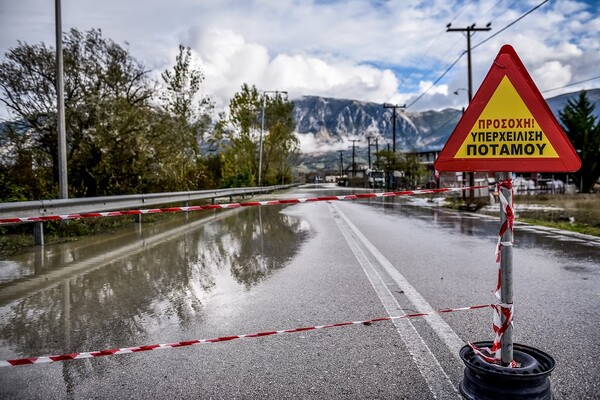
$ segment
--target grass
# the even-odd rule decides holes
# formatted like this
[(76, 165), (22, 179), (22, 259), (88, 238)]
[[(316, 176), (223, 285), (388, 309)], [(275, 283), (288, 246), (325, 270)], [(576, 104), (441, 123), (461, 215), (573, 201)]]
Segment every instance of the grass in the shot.
[[(569, 231), (600, 237), (600, 193), (593, 194), (570, 194), (515, 195), (513, 201), (516, 207), (516, 217), (517, 221)], [(475, 199), (472, 209), (460, 198), (449, 198), (444, 205), (448, 208), (459, 210), (486, 212), (480, 209), (489, 204), (488, 199)]]
[(532, 218), (523, 217), (518, 219), (519, 221), (524, 222), (529, 224), (542, 226), (575, 232), (600, 237), (600, 226), (592, 226), (585, 223), (576, 223), (578, 222), (571, 223), (564, 221), (558, 221), (544, 220)]
[[(117, 216), (119, 217), (99, 218), (94, 218), (77, 220), (61, 221), (52, 221), (44, 223), (44, 243), (47, 245), (75, 241), (80, 238), (102, 233), (111, 233), (132, 222), (132, 216)], [(21, 252), (23, 249), (34, 246), (33, 227), (32, 223), (23, 224), (0, 226), (0, 257), (6, 257)], [(156, 216), (148, 216), (141, 220), (145, 223), (156, 220)]]
[(516, 207), (516, 220), (526, 223), (554, 228), (596, 236), (600, 236), (600, 193), (593, 194), (571, 194), (516, 195), (514, 198), (514, 203)]

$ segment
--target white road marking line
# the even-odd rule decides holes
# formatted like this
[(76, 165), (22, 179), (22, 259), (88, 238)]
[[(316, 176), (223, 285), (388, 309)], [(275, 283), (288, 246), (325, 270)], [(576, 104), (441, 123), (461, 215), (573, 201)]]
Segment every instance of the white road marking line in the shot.
[[(341, 211), (337, 205), (333, 205), (357, 237), (364, 245), (401, 289), (409, 300), (416, 308), (419, 313), (434, 313), (435, 311), (423, 297), (389, 261), (385, 257), (358, 229)], [(432, 315), (424, 318), (447, 346), (458, 361), (462, 364), (459, 354), (460, 349), (466, 344), (439, 315)]]
[[(435, 356), (409, 320), (393, 320), (396, 328), (430, 390), (434, 397), (440, 399), (453, 399), (460, 398), (459, 393)], [(352, 229), (356, 235), (357, 229), (335, 205), (331, 204), (329, 208), (333, 208), (338, 215), (346, 221), (344, 226), (337, 217), (335, 220), (346, 241), (350, 247), (389, 315), (394, 316), (402, 313), (401, 307), (358, 244), (348, 228)], [(372, 246), (364, 237), (359, 240), (372, 252), (367, 243)]]

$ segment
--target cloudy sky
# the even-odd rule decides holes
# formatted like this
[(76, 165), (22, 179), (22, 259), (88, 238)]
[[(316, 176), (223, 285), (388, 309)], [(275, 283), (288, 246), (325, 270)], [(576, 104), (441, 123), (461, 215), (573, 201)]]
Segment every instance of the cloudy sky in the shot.
[[(407, 104), (412, 111), (465, 106), (467, 98), (465, 89), (467, 85), (467, 57), (463, 56), (453, 67), (449, 68), (466, 50), (467, 42), (465, 35), (459, 32), (446, 32), (446, 25), (451, 22), (454, 28), (463, 28), (474, 23), (480, 28), (491, 22), (492, 31), (475, 33), (472, 38), (473, 82), (476, 91), (501, 46), (506, 43), (512, 44), (543, 94), (548, 97), (571, 91), (600, 87), (600, 13), (597, 0), (356, 0), (350, 1), (327, 0), (62, 0), (62, 30), (100, 28), (106, 38), (127, 46), (134, 57), (156, 73), (172, 65), (179, 44), (190, 46), (206, 77), (203, 89), (222, 108), (244, 82), (264, 90), (286, 90), (292, 99), (306, 94), (384, 103)], [(0, 0), (0, 54), (17, 45), (18, 40), (33, 44), (43, 42), (54, 47), (54, 0)], [(519, 18), (541, 4), (538, 8), (516, 23)]]

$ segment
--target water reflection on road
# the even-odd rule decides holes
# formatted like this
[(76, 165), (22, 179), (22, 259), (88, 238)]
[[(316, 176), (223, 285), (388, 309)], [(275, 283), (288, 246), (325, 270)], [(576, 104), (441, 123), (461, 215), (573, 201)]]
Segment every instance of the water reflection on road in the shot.
[(0, 283), (0, 359), (102, 349), (108, 346), (127, 346), (141, 344), (166, 326), (184, 327), (192, 321), (199, 323), (204, 316), (204, 305), (217, 295), (226, 297), (235, 293), (249, 291), (276, 270), (285, 267), (309, 234), (309, 227), (296, 217), (281, 213), (282, 207), (272, 206), (213, 212), (201, 212), (186, 218), (182, 215), (169, 215), (162, 222), (125, 230), (114, 235), (39, 249), (4, 262), (0, 268), (10, 267)]
[[(421, 196), (408, 198), (389, 198), (366, 200), (360, 202), (370, 205), (384, 213), (400, 215), (404, 218), (418, 219), (425, 222), (428, 226), (442, 229), (450, 234), (457, 234), (487, 238), (494, 242), (497, 240), (500, 227), (500, 216), (499, 205), (497, 215), (485, 215), (478, 213), (460, 212), (436, 206), (434, 201), (428, 201), (428, 197)], [(552, 254), (555, 259), (573, 258), (581, 262), (595, 265), (594, 270), (598, 271), (598, 249), (600, 245), (600, 239), (556, 229), (549, 229), (533, 225), (524, 224), (519, 221), (520, 217), (518, 213), (515, 220), (514, 237), (516, 248), (535, 249)]]

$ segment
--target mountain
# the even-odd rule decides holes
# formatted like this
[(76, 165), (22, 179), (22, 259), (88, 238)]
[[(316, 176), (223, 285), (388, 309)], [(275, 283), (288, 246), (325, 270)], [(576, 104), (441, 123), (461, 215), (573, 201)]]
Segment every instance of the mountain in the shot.
[[(294, 101), (297, 132), (301, 135), (312, 135), (317, 143), (330, 146), (348, 139), (359, 139), (366, 144), (366, 136), (378, 138), (381, 146), (393, 140), (392, 109), (384, 108), (382, 104), (340, 99), (307, 96)], [(462, 113), (458, 110), (449, 108), (441, 111), (433, 111), (417, 112), (397, 110), (396, 135), (396, 149), (411, 149), (416, 148), (428, 150), (441, 148), (457, 123)]]
[[(556, 117), (560, 122), (559, 115), (559, 111), (563, 110), (567, 104), (568, 100), (572, 99), (575, 100), (578, 98), (580, 91), (576, 92), (568, 93), (549, 98), (547, 98), (546, 101)], [(591, 89), (586, 92), (588, 100), (593, 104), (595, 104), (594, 115), (600, 119), (600, 89)]]
[[(367, 144), (367, 137), (371, 137), (371, 155), (376, 151), (374, 145), (376, 138), (380, 151), (393, 142), (392, 110), (378, 103), (364, 102), (353, 100), (306, 96), (294, 101), (298, 135), (304, 149), (299, 170), (306, 172), (316, 169), (339, 170), (340, 158), (339, 150), (344, 150), (342, 154), (344, 165), (351, 163), (353, 138), (356, 140), (354, 152), (355, 162), (366, 164), (368, 159)], [(397, 110), (396, 136), (396, 149), (400, 151), (428, 151), (441, 150), (461, 117), (463, 111), (449, 108), (439, 111), (430, 111), (418, 112)], [(547, 103), (558, 120), (560, 110), (564, 109), (569, 99), (577, 99), (579, 92), (574, 92), (546, 99)], [(595, 104), (595, 115), (600, 119), (600, 89), (592, 89), (587, 92), (588, 99)]]

